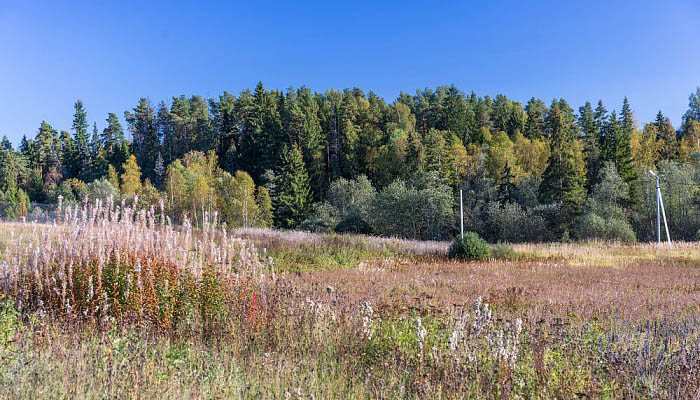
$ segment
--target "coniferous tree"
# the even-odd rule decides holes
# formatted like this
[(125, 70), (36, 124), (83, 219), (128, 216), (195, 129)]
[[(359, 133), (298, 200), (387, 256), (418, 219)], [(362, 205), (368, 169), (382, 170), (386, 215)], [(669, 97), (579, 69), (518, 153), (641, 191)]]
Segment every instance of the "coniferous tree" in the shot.
[(674, 130), (668, 117), (665, 117), (660, 110), (655, 120), (655, 124), (657, 131), (657, 139), (660, 143), (659, 150), (659, 155), (661, 159), (674, 160), (678, 158), (678, 144), (676, 131)]
[(272, 193), (272, 202), (275, 212), (275, 222), (277, 226), (287, 229), (294, 228), (307, 218), (311, 211), (312, 196), (310, 186), (309, 178), (304, 163), (302, 154), (298, 145), (293, 145), (291, 148), (287, 146), (283, 150), (281, 162), (275, 174), (275, 184)]
[(231, 173), (239, 169), (238, 157), (239, 141), (240, 137), (239, 132), (237, 109), (237, 100), (234, 95), (224, 91), (223, 95), (219, 96), (219, 101), (210, 100), (210, 105), (212, 116), (212, 125), (215, 132), (215, 147), (221, 168), (228, 172)]
[(596, 181), (601, 164), (600, 157), (599, 135), (598, 126), (595, 119), (593, 110), (590, 102), (586, 102), (585, 105), (579, 108), (579, 116), (578, 121), (582, 134), (582, 138), (584, 145), (584, 155), (586, 160), (587, 180), (587, 185), (589, 189)]
[(553, 101), (548, 113), (546, 123), (546, 131), (551, 140), (551, 154), (539, 188), (539, 200), (546, 203), (558, 202), (562, 204), (566, 212), (566, 216), (559, 228), (563, 230), (569, 229), (579, 215), (586, 195), (584, 187), (585, 181), (585, 166), (583, 156), (582, 147), (575, 137), (571, 129), (569, 110), (561, 110), (561, 102)]
[(96, 123), (93, 126), (93, 131), (90, 144), (91, 166), (91, 173), (90, 181), (103, 178), (108, 173), (108, 162), (106, 153), (99, 135)]
[(693, 121), (700, 122), (700, 87), (697, 87), (695, 92), (691, 93), (689, 96), (689, 104), (688, 109), (683, 116), (683, 125), (681, 130), (684, 134), (688, 129), (688, 124), (686, 123), (690, 120)]
[(68, 131), (61, 131), (59, 138), (61, 152), (59, 157), (62, 166), (61, 171), (64, 178), (69, 179), (73, 177), (71, 174), (80, 168), (74, 166), (77, 149), (75, 141)]
[(13, 149), (12, 143), (11, 143), (7, 137), (8, 136), (3, 136), (2, 141), (0, 145), (0, 149), (12, 151)]
[(628, 99), (625, 96), (621, 114), (621, 124), (619, 134), (614, 141), (615, 144), (614, 161), (618, 173), (629, 188), (630, 193), (627, 199), (632, 202), (636, 201), (638, 197), (636, 193), (638, 189), (639, 177), (635, 165), (631, 145), (631, 140), (636, 124)]
[(136, 157), (136, 161), (143, 171), (144, 176), (153, 180), (154, 176), (154, 165), (158, 152), (160, 148), (155, 121), (155, 111), (146, 98), (141, 98), (132, 112), (125, 112), (125, 118), (133, 138), (133, 152)]
[(544, 129), (545, 117), (547, 113), (547, 109), (545, 104), (542, 100), (532, 97), (526, 105), (525, 110), (527, 117), (523, 134), (526, 138), (531, 139), (543, 137)]
[(124, 134), (123, 129), (116, 114), (110, 112), (106, 120), (107, 126), (103, 131), (101, 137), (102, 143), (106, 153), (106, 160), (116, 169), (120, 169), (123, 164), (128, 158), (130, 151), (130, 146)]
[(515, 196), (516, 187), (515, 182), (515, 178), (511, 171), (510, 167), (506, 161), (503, 171), (500, 184), (498, 187), (498, 198), (501, 203), (508, 203), (512, 202)]
[(89, 125), (87, 121), (87, 114), (81, 100), (77, 100), (74, 106), (75, 112), (72, 127), (74, 132), (75, 150), (70, 171), (70, 177), (77, 177), (83, 181), (89, 181), (92, 176), (88, 132), (87, 132)]

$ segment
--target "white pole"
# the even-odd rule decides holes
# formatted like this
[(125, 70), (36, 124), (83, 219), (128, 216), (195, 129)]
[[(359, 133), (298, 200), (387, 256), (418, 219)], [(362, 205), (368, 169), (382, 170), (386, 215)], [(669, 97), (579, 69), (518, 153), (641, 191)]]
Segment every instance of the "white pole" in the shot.
[(460, 233), (462, 240), (464, 236), (463, 217), (463, 192), (461, 188), (460, 190)]
[(668, 243), (670, 248), (672, 247), (670, 236), (670, 233), (668, 228), (664, 205), (660, 190), (659, 191), (659, 197), (662, 214)]
[(661, 243), (661, 202), (660, 204), (661, 194), (659, 184), (659, 179), (660, 178), (656, 177), (656, 192), (657, 214), (657, 242), (659, 246)]
[(660, 183), (659, 177), (651, 170), (647, 171), (655, 177), (656, 185), (656, 192), (657, 214), (657, 243), (660, 247), (661, 241), (661, 227), (660, 223), (661, 219), (661, 197), (660, 186), (659, 181)]

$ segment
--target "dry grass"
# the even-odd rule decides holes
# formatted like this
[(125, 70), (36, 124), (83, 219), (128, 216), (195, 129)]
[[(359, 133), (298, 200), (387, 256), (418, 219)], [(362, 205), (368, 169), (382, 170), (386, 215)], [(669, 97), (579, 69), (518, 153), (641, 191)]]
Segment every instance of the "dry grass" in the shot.
[[(650, 246), (629, 247), (617, 246), (595, 250), (580, 245), (547, 246), (543, 250), (529, 245), (527, 249), (542, 258), (552, 257), (552, 261), (524, 261), (454, 262), (443, 260), (416, 263), (403, 261), (399, 258), (363, 264), (353, 270), (320, 271), (300, 275), (300, 284), (313, 286), (330, 285), (340, 288), (354, 299), (372, 301), (376, 308), (388, 315), (417, 313), (424, 314), (449, 312), (453, 307), (462, 307), (481, 295), (496, 308), (533, 320), (554, 316), (584, 320), (610, 317), (634, 320), (678, 316), (689, 312), (698, 313), (700, 309), (700, 246), (688, 244), (673, 252), (663, 251), (654, 257), (656, 249)], [(607, 256), (611, 258), (600, 264), (596, 261)], [(618, 260), (614, 267), (607, 266), (613, 260)]]
[(0, 397), (17, 398), (517, 398), (627, 397), (692, 398), (700, 395), (700, 245), (693, 243), (675, 243), (673, 248), (602, 243), (517, 245), (511, 259), (456, 263), (443, 257), (449, 243), (408, 241), (345, 235), (325, 235), (255, 229), (226, 232), (216, 231), (213, 217), (201, 232), (186, 225), (176, 229), (155, 211), (134, 214), (129, 208), (98, 205), (64, 211), (61, 225), (2, 224), (0, 232)]

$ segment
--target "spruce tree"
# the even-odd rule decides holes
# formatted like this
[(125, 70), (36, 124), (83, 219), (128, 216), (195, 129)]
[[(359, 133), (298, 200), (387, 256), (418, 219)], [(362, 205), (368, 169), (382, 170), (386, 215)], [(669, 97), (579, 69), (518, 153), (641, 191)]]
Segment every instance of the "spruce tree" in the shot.
[(81, 100), (77, 100), (74, 106), (75, 112), (72, 126), (74, 133), (74, 138), (76, 147), (72, 163), (72, 169), (70, 175), (76, 177), (85, 182), (89, 181), (92, 177), (88, 132), (87, 132), (89, 125), (87, 121), (87, 114)]
[(298, 145), (293, 145), (291, 148), (286, 145), (283, 151), (281, 162), (275, 174), (275, 183), (273, 187), (272, 198), (273, 204), (275, 211), (275, 222), (278, 227), (289, 229), (296, 227), (307, 218), (311, 211), (312, 197), (309, 179), (303, 159), (301, 151)]
[(515, 197), (516, 188), (515, 179), (514, 175), (512, 173), (507, 161), (506, 162), (503, 171), (500, 184), (498, 187), (498, 197), (500, 202), (504, 204), (512, 202)]
[(100, 179), (106, 175), (108, 171), (107, 169), (109, 164), (107, 158), (107, 156), (98, 132), (97, 125), (94, 123), (92, 136), (90, 144), (91, 164), (91, 168), (92, 176), (90, 177), (90, 181)]
[(546, 124), (548, 134), (551, 140), (551, 153), (539, 189), (539, 200), (546, 203), (561, 202), (566, 215), (559, 227), (563, 232), (571, 227), (580, 214), (582, 205), (585, 199), (586, 193), (584, 188), (585, 178), (585, 168), (582, 145), (576, 139), (569, 123), (568, 110), (563, 113), (560, 109), (562, 103), (553, 101), (548, 114)]
[(676, 131), (674, 130), (669, 118), (665, 117), (661, 111), (659, 111), (654, 124), (655, 124), (657, 131), (657, 141), (660, 141), (659, 155), (661, 159), (669, 159), (674, 160), (678, 158), (678, 144)]
[(0, 150), (7, 150), (12, 151), (13, 149), (12, 143), (11, 143), (7, 137), (8, 136), (3, 136), (2, 141), (0, 145)]
[(132, 112), (125, 112), (125, 118), (127, 122), (129, 130), (132, 133), (134, 152), (137, 162), (144, 172), (144, 176), (153, 180), (154, 178), (154, 165), (160, 146), (156, 124), (155, 111), (146, 98), (141, 98)]
[(599, 133), (591, 103), (587, 101), (585, 105), (579, 108), (579, 117), (578, 122), (582, 133), (582, 137), (584, 144), (584, 153), (586, 161), (587, 177), (587, 184), (589, 189), (595, 183), (601, 163), (600, 160), (600, 148), (598, 143)]

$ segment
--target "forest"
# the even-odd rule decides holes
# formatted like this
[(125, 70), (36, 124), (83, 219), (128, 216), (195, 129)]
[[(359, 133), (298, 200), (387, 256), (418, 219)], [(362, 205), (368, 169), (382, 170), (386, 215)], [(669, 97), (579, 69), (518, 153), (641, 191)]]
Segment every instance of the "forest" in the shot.
[(576, 110), (562, 98), (547, 103), (533, 97), (525, 105), (501, 95), (492, 98), (446, 86), (402, 94), (391, 103), (371, 92), (356, 89), (313, 91), (306, 87), (270, 91), (260, 84), (237, 95), (225, 92), (215, 99), (180, 96), (154, 104), (142, 97), (122, 118), (110, 112), (101, 131), (89, 119), (83, 101), (76, 101), (71, 131), (59, 130), (42, 120), (34, 137), (24, 136), (16, 149), (5, 136), (0, 149), (0, 214), (4, 219), (46, 219), (62, 204), (111, 200), (141, 210), (161, 208), (175, 222), (186, 220), (198, 226), (215, 214), (217, 223), (232, 227), (271, 227), (326, 232), (348, 232), (417, 239), (443, 240), (454, 236), (458, 230), (459, 190), (464, 192), (465, 227), (492, 242), (537, 242), (597, 239), (630, 242), (654, 240), (656, 219), (655, 180), (647, 171), (653, 170), (659, 174), (672, 239), (700, 240), (700, 88), (689, 96), (689, 106), (677, 130), (660, 110), (654, 122), (638, 123), (626, 97), (617, 112), (614, 106), (587, 102)]

